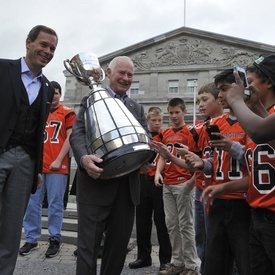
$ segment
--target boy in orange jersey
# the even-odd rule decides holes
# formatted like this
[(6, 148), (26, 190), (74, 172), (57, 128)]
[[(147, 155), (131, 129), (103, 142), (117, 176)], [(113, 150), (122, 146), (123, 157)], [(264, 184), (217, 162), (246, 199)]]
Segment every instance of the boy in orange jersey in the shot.
[(247, 131), (249, 138), (245, 149), (245, 153), (247, 164), (249, 171), (249, 176), (241, 180), (227, 183), (222, 186), (215, 186), (207, 188), (203, 193), (202, 199), (208, 199), (212, 204), (214, 198), (228, 192), (248, 187), (247, 196), (247, 201), (251, 207), (251, 222), (249, 236), (250, 270), (250, 275), (263, 274), (275, 274), (275, 202), (274, 198), (275, 194), (275, 183), (274, 179), (275, 171), (275, 153), (274, 146), (275, 130), (274, 126), (275, 116), (275, 54), (263, 54), (253, 64), (247, 68), (247, 73), (249, 85), (248, 89), (252, 92), (251, 96), (247, 101), (251, 109), (247, 106), (243, 95), (244, 89), (240, 79), (236, 73), (235, 74), (237, 84), (228, 90), (228, 102), (238, 118), (243, 128)]
[[(250, 209), (245, 200), (246, 194), (246, 190), (240, 190), (220, 196), (210, 208), (207, 218), (207, 228), (206, 259), (204, 273), (206, 275), (211, 275), (215, 274), (228, 275), (232, 274), (234, 259), (240, 275), (249, 274), (249, 265), (248, 238), (250, 218)], [(186, 153), (185, 156), (186, 163), (192, 168), (196, 167), (205, 171), (212, 171), (212, 185), (220, 185), (231, 180), (241, 179), (247, 175), (247, 171), (244, 163), (243, 150), (246, 140), (246, 134), (238, 122), (226, 99), (227, 90), (230, 89), (235, 80), (232, 69), (228, 69), (215, 76), (215, 83), (219, 92), (219, 99), (222, 106), (225, 109), (229, 108), (229, 113), (210, 120), (210, 125), (215, 124), (219, 126), (220, 133), (212, 134), (221, 138), (216, 140), (212, 139), (209, 143), (213, 150), (213, 158), (202, 160), (192, 153)], [(204, 132), (206, 139), (208, 134)]]
[[(190, 151), (194, 152), (203, 158), (209, 157), (209, 153), (211, 152), (211, 148), (204, 138), (200, 138), (200, 137), (205, 128), (209, 123), (209, 119), (219, 116), (223, 114), (223, 109), (219, 101), (218, 96), (218, 91), (214, 82), (212, 82), (202, 86), (199, 90), (197, 99), (198, 107), (200, 113), (205, 119), (206, 121), (194, 126), (190, 131), (188, 142), (188, 147)], [(206, 175), (202, 172), (196, 171), (195, 175), (196, 177), (195, 181), (194, 214), (195, 238), (198, 255), (201, 260), (201, 267), (200, 271), (202, 275), (203, 274), (205, 259), (206, 233), (206, 208), (204, 204), (200, 200), (202, 192), (207, 185), (207, 179), (211, 184), (211, 175)]]
[[(204, 117), (206, 121), (196, 125), (190, 129), (190, 133), (188, 139), (188, 147), (190, 151), (194, 152), (203, 158), (207, 158), (212, 150), (206, 140), (200, 137), (205, 128), (209, 123), (209, 119), (219, 116), (223, 114), (223, 110), (218, 98), (218, 91), (214, 82), (212, 82), (202, 86), (199, 90), (197, 101), (200, 114)], [(204, 204), (200, 200), (201, 195), (203, 190), (206, 186), (207, 179), (211, 184), (211, 175), (206, 175), (202, 172), (196, 171), (195, 185), (194, 210), (195, 219), (194, 219), (196, 247), (198, 255), (201, 260), (201, 266), (200, 271), (202, 275), (203, 273), (205, 257), (206, 233), (206, 209)], [(167, 159), (183, 168), (188, 169), (183, 160), (176, 157), (172, 157), (171, 153), (167, 153), (166, 147), (159, 143), (152, 143), (153, 147), (166, 159)], [(181, 155), (181, 149), (176, 148), (177, 153)]]
[[(194, 228), (193, 221), (193, 199), (194, 195), (193, 184), (194, 179), (189, 171), (182, 168), (169, 161), (167, 161), (162, 157), (160, 157), (156, 168), (155, 181), (156, 186), (163, 186), (163, 199), (164, 203), (165, 219), (172, 247), (173, 264), (167, 269), (159, 272), (160, 275), (183, 275), (199, 274), (200, 260), (197, 255), (195, 244)], [(175, 143), (187, 144), (190, 127), (185, 124), (184, 117), (186, 113), (186, 109), (184, 101), (179, 98), (174, 98), (169, 101), (167, 109), (173, 125), (169, 128), (163, 131), (163, 137), (162, 141), (173, 155), (176, 155)]]
[[(162, 188), (155, 187), (154, 179), (157, 161), (159, 157), (158, 154), (152, 164), (153, 165), (146, 173), (141, 172), (140, 175), (141, 190), (140, 197), (140, 203), (136, 208), (136, 223), (137, 245), (138, 251), (137, 256), (137, 260), (128, 264), (131, 269), (135, 269), (147, 266), (151, 266), (152, 262), (151, 253), (152, 246), (151, 243), (152, 221), (152, 214), (156, 228), (159, 246), (159, 252), (160, 270), (164, 270), (170, 266), (171, 256), (171, 246), (165, 222), (165, 216), (163, 206)], [(147, 120), (148, 128), (154, 141), (162, 141), (162, 132), (161, 128), (163, 121), (163, 113), (159, 107), (152, 107), (148, 109)]]

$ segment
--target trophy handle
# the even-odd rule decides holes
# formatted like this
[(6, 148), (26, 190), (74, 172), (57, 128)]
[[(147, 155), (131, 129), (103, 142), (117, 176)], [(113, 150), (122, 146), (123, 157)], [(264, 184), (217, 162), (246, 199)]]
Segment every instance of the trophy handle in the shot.
[(101, 73), (102, 71), (101, 77), (98, 81), (100, 82), (104, 80), (105, 78), (105, 72), (101, 67)]
[[(65, 67), (71, 74), (75, 76), (75, 73), (72, 71), (71, 66), (69, 59), (65, 60), (64, 59), (63, 63)], [(68, 63), (69, 65), (70, 66), (67, 65)]]

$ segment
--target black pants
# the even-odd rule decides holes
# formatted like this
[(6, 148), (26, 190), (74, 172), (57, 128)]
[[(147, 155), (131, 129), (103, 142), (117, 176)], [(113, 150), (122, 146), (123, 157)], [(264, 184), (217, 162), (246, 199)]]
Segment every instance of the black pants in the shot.
[(156, 227), (159, 246), (159, 257), (160, 263), (169, 263), (171, 259), (171, 246), (165, 222), (165, 216), (163, 206), (163, 196), (161, 187), (156, 187), (154, 183), (154, 178), (146, 175), (140, 175), (141, 183), (141, 190), (140, 203), (136, 209), (136, 227), (137, 235), (138, 255), (138, 259), (146, 260), (151, 258), (151, 247), (152, 249), (151, 240), (152, 225), (153, 219)]

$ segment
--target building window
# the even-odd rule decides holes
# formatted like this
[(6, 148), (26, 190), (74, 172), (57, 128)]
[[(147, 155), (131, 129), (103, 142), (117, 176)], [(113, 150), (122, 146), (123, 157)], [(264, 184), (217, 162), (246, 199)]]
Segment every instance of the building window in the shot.
[(197, 79), (190, 79), (192, 80), (187, 80), (187, 91), (185, 96), (189, 98), (193, 98), (197, 96)]
[(178, 94), (179, 92), (179, 81), (177, 80), (169, 80), (168, 94)]
[(130, 95), (138, 95), (139, 93), (139, 81), (133, 81), (130, 88)]

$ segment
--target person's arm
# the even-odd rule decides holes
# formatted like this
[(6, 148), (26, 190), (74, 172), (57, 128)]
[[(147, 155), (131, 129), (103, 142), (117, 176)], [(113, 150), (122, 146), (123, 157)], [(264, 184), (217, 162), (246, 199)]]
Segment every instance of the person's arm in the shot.
[[(180, 167), (185, 169), (189, 170), (189, 168), (186, 164), (184, 159), (179, 158), (176, 156), (175, 156), (170, 152), (169, 151), (166, 145), (160, 142), (154, 141), (152, 141), (151, 144), (154, 149), (161, 157), (170, 161)], [(179, 148), (176, 149), (176, 150), (179, 155), (184, 155), (184, 153), (180, 153), (183, 151)]]
[(201, 159), (199, 156), (194, 153), (190, 151), (186, 150), (185, 155), (185, 161), (186, 165), (190, 168), (187, 168), (192, 171), (197, 170), (198, 170), (206, 174), (211, 174), (213, 171), (213, 152), (212, 150), (209, 157), (205, 159)]
[(67, 154), (69, 153), (70, 147), (69, 138), (72, 131), (72, 129), (71, 128), (66, 131), (67, 137), (63, 144), (63, 145), (56, 159), (52, 162), (50, 166), (50, 170), (59, 170), (61, 165), (62, 161)]
[(154, 182), (157, 187), (158, 187), (162, 186), (164, 182), (163, 183), (163, 178), (162, 174), (161, 174), (165, 167), (166, 161), (162, 156), (160, 156), (157, 163), (155, 174)]
[(251, 92), (251, 99), (248, 100), (248, 104), (251, 103), (251, 111), (244, 100), (244, 88), (239, 76), (238, 73), (234, 73), (236, 80), (236, 84), (233, 82), (232, 87), (227, 93), (227, 101), (233, 110), (235, 115), (242, 127), (247, 133), (250, 138), (256, 143), (266, 143), (272, 140), (271, 146), (274, 147), (275, 143), (273, 140), (275, 139), (275, 114), (269, 115), (260, 101), (253, 98), (253, 96), (257, 96), (258, 92), (254, 86), (249, 86), (248, 88)]
[(240, 190), (248, 190), (249, 180), (248, 176), (245, 177), (241, 179), (220, 184), (208, 186), (209, 187), (205, 188), (201, 196), (200, 201), (204, 201), (207, 205), (208, 203), (212, 206), (214, 199), (224, 194), (229, 193)]

